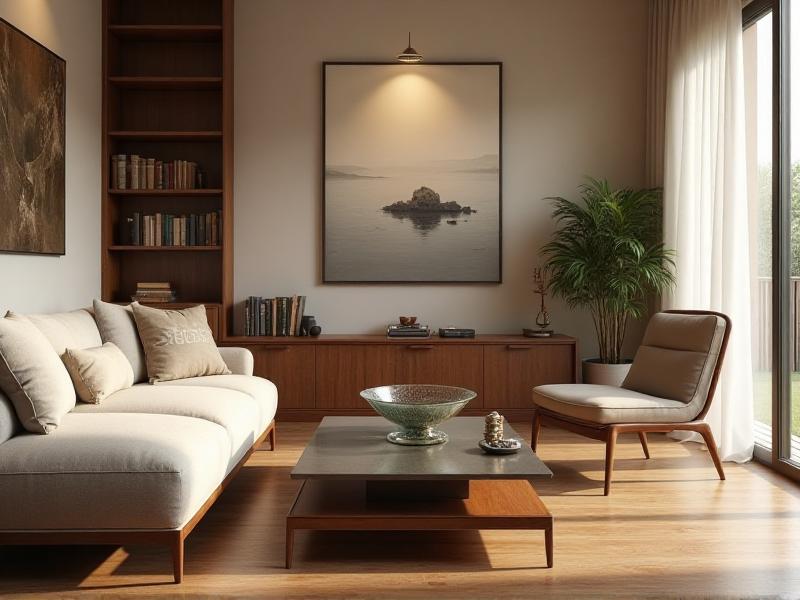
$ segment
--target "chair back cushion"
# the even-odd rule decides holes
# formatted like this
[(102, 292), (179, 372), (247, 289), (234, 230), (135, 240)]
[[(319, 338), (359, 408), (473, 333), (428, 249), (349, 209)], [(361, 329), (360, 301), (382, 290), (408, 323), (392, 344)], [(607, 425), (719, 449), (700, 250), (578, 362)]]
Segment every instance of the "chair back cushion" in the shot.
[(642, 343), (635, 356), (634, 361), (621, 387), (646, 394), (690, 404), (696, 408), (695, 417), (703, 409), (719, 357), (726, 328), (726, 321), (718, 315), (666, 313), (658, 313), (650, 319)]

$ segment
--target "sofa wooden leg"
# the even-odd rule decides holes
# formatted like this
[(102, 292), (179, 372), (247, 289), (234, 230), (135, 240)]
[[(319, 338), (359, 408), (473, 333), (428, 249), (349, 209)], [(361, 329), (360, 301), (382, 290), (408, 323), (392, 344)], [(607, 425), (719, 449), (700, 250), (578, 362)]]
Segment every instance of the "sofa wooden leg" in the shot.
[(618, 433), (617, 429), (614, 427), (609, 427), (607, 435), (606, 444), (605, 472), (604, 493), (605, 497), (609, 495), (612, 475), (615, 449)]
[(650, 459), (650, 455), (649, 450), (646, 434), (646, 432), (641, 431), (637, 433), (646, 459)]
[(273, 422), (272, 427), (269, 433), (270, 447), (271, 452), (277, 450), (277, 443), (276, 432), (277, 424)]
[(184, 569), (184, 540), (180, 533), (178, 533), (173, 542), (172, 548), (173, 570), (174, 582), (177, 584), (182, 582)]
[(532, 422), (531, 445), (533, 452), (536, 452), (541, 428), (541, 423), (538, 411), (535, 411), (533, 417)]
[(702, 436), (713, 461), (721, 481), (726, 479), (721, 461), (713, 434), (710, 427), (707, 423), (704, 422), (697, 425), (695, 430)]

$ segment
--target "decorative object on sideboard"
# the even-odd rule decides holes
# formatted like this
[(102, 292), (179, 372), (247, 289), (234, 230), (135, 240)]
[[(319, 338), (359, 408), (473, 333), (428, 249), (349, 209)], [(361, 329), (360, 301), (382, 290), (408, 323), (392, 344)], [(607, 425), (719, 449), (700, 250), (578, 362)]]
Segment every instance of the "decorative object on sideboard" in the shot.
[(412, 46), (411, 39), (411, 32), (408, 32), (408, 45), (404, 51), (397, 55), (396, 59), (402, 63), (413, 64), (422, 62), (423, 56)]
[(277, 336), (282, 337), (303, 335), (301, 329), (305, 311), (306, 297), (302, 295), (295, 295), (291, 297), (264, 298), (257, 296), (249, 296), (243, 304), (244, 316), (244, 336)]
[(387, 337), (396, 338), (427, 338), (431, 336), (431, 331), (428, 325), (412, 324), (406, 325), (400, 324), (390, 324), (387, 328)]
[(540, 329), (523, 329), (523, 334), (527, 337), (551, 337), (553, 334), (553, 330), (548, 328), (551, 322), (549, 312), (546, 307), (545, 299), (549, 285), (549, 275), (546, 268), (536, 267), (533, 272), (534, 293), (540, 296), (539, 310), (536, 316), (536, 323)]
[(520, 441), (516, 439), (504, 439), (503, 434), (503, 429), (504, 417), (495, 410), (485, 417), (485, 426), (483, 439), (479, 441), (479, 447), (485, 452), (493, 454), (509, 454), (517, 452), (522, 446)]
[(406, 326), (412, 326), (416, 325), (417, 320), (417, 316), (399, 316), (399, 321), (401, 325)]
[(424, 384), (410, 384), (384, 386), (363, 390), (360, 394), (376, 412), (391, 422), (401, 426), (401, 430), (392, 432), (387, 435), (387, 440), (398, 445), (423, 446), (445, 443), (449, 437), (445, 432), (435, 429), (436, 426), (455, 416), (477, 395), (474, 391), (458, 387)]
[(0, 251), (60, 255), (65, 255), (65, 113), (66, 61), (4, 20), (0, 19), (0, 99), (3, 117), (0, 127), (0, 165), (4, 166), (0, 180)]
[(629, 368), (621, 351), (629, 319), (640, 319), (647, 314), (648, 300), (674, 284), (673, 252), (665, 248), (660, 236), (662, 202), (660, 189), (631, 190), (627, 188), (612, 190), (606, 180), (590, 179), (578, 189), (582, 200), (575, 202), (559, 197), (547, 198), (554, 203), (553, 217), (559, 226), (552, 240), (541, 249), (547, 260), (545, 266), (550, 276), (550, 289), (565, 300), (569, 308), (587, 308), (593, 317), (600, 357), (584, 360), (584, 382), (620, 386)]
[(309, 336), (313, 337), (317, 337), (322, 334), (322, 330), (321, 326), (315, 324), (309, 328)]
[(300, 330), (298, 336), (310, 336), (310, 329), (316, 325), (316, 321), (314, 316), (308, 315), (303, 315), (301, 318)]
[[(501, 129), (501, 63), (383, 64), (329, 63), (323, 64), (324, 122), (323, 283), (501, 283)], [(446, 96), (453, 105), (446, 119), (441, 119), (439, 98)], [(414, 110), (402, 111), (403, 105), (414, 105)]]
[(476, 334), (475, 329), (467, 328), (459, 328), (451, 326), (450, 327), (440, 328), (438, 332), (440, 338), (474, 338)]

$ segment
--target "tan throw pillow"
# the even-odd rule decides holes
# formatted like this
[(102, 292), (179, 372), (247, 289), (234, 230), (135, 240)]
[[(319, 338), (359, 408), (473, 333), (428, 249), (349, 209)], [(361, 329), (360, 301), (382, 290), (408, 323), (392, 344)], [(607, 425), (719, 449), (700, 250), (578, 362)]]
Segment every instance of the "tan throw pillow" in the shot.
[(147, 381), (147, 371), (144, 352), (139, 336), (131, 307), (94, 300), (93, 305), (94, 315), (103, 343), (112, 342), (121, 350), (131, 364), (134, 374), (134, 383)]
[(130, 362), (118, 347), (114, 343), (108, 342), (99, 347), (84, 349), (66, 349), (62, 359), (71, 377), (80, 400), (86, 403), (97, 404), (114, 392), (131, 387), (134, 381), (134, 374)]
[(186, 378), (230, 373), (217, 348), (208, 324), (205, 307), (201, 305), (181, 310), (164, 310), (147, 307), (135, 302), (131, 305), (144, 350), (150, 383)]
[(22, 425), (28, 432), (46, 434), (57, 428), (61, 418), (76, 406), (75, 390), (65, 367), (46, 337), (30, 321), (13, 317), (0, 318), (0, 388), (11, 401)]

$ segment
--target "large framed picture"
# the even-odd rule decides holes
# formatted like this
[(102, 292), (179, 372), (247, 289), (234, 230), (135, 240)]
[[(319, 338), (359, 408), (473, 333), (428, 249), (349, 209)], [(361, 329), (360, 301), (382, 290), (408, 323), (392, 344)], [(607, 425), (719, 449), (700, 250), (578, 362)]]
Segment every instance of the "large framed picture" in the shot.
[(0, 252), (12, 252), (63, 255), (65, 251), (65, 92), (66, 64), (64, 60), (4, 20), (0, 19)]
[(323, 63), (324, 114), (323, 281), (327, 283), (501, 283), (501, 144), (502, 64), (496, 63), (430, 63), (410, 65), (395, 63)]

